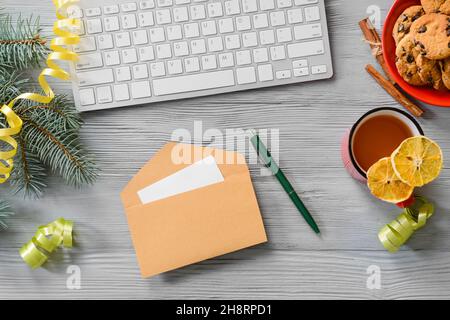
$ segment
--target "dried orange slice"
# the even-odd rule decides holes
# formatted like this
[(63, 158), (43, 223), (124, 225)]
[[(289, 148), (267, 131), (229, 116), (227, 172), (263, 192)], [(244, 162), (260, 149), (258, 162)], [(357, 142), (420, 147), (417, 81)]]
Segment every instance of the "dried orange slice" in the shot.
[(396, 150), (392, 153), (391, 157), (392, 165), (396, 174), (403, 182), (415, 187), (420, 187), (432, 181), (438, 177), (443, 165), (443, 158), (442, 151), (438, 144), (425, 136), (416, 136), (404, 140)]
[(398, 203), (409, 199), (413, 192), (414, 188), (400, 180), (394, 171), (390, 158), (386, 157), (381, 159), (370, 167), (367, 173), (367, 184), (372, 194), (376, 197), (387, 202), (394, 203)]

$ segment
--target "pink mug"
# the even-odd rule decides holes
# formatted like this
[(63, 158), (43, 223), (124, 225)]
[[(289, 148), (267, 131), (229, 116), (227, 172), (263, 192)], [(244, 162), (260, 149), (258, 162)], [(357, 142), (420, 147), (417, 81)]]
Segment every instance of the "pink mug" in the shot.
[(367, 181), (366, 171), (359, 165), (357, 160), (355, 157), (353, 149), (354, 139), (355, 134), (364, 122), (373, 117), (381, 115), (388, 115), (393, 116), (402, 121), (406, 125), (408, 126), (411, 131), (413, 136), (424, 135), (424, 133), (418, 122), (409, 114), (401, 110), (389, 107), (383, 107), (381, 108), (377, 108), (369, 111), (359, 118), (353, 126), (345, 132), (344, 136), (341, 142), (341, 155), (344, 166), (351, 176), (355, 179), (363, 183)]

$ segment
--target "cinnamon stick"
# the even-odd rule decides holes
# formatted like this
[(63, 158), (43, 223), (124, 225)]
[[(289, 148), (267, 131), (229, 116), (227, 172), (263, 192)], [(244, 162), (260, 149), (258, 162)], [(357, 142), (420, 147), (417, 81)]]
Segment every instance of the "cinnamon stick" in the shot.
[(372, 65), (368, 64), (365, 68), (368, 73), (373, 77), (382, 88), (392, 96), (395, 100), (401, 104), (411, 113), (416, 117), (420, 117), (424, 112), (423, 110), (413, 103), (406, 97), (387, 79), (375, 69)]
[(385, 61), (382, 49), (381, 40), (380, 36), (371, 22), (369, 18), (365, 18), (358, 23), (364, 36), (366, 40), (369, 44), (371, 48), (374, 53), (376, 59), (380, 65), (391, 83), (395, 84), (395, 81), (391, 77)]

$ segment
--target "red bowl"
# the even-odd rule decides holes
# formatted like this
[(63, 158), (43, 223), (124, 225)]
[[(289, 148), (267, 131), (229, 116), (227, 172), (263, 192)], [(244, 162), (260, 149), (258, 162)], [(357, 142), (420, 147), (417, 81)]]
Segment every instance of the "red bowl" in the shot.
[(443, 107), (450, 107), (450, 92), (440, 91), (434, 90), (430, 88), (413, 86), (404, 81), (398, 72), (395, 63), (395, 57), (396, 45), (392, 33), (396, 21), (405, 9), (414, 5), (420, 5), (420, 0), (396, 0), (392, 6), (386, 18), (384, 25), (382, 36), (382, 44), (384, 57), (391, 76), (396, 83), (407, 93), (413, 97), (426, 103)]

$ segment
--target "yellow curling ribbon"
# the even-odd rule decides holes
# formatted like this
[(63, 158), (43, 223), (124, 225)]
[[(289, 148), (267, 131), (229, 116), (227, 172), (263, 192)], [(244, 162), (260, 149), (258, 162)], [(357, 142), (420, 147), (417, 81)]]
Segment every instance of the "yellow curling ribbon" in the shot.
[(33, 269), (38, 268), (46, 262), (53, 251), (62, 245), (64, 247), (71, 248), (73, 244), (73, 239), (72, 235), (73, 227), (73, 221), (67, 220), (60, 218), (47, 225), (39, 227), (34, 237), (19, 250), (19, 252), (23, 260)]
[(57, 60), (74, 62), (78, 59), (77, 55), (65, 46), (77, 44), (79, 41), (79, 36), (71, 31), (75, 29), (79, 30), (80, 22), (76, 19), (68, 18), (67, 8), (80, 0), (53, 0), (56, 10), (56, 16), (58, 20), (54, 23), (53, 32), (56, 36), (50, 43), (50, 48), (51, 52), (48, 56), (46, 62), (47, 66), (40, 74), (38, 78), (38, 82), (44, 94), (30, 93), (24, 93), (18, 96), (5, 105), (0, 108), (0, 112), (4, 115), (9, 127), (0, 129), (0, 140), (6, 143), (10, 148), (6, 151), (0, 151), (0, 184), (4, 183), (10, 176), (13, 166), (13, 158), (17, 151), (17, 141), (12, 137), (21, 131), (22, 125), (22, 121), (13, 110), (13, 107), (18, 100), (26, 100), (33, 101), (38, 103), (47, 104), (51, 102), (55, 96), (53, 91), (47, 81), (46, 77), (48, 76), (62, 80), (66, 80), (70, 79), (70, 74), (59, 66), (56, 62)]
[(399, 250), (402, 245), (410, 238), (415, 231), (423, 227), (434, 212), (434, 205), (423, 197), (416, 197), (416, 201), (420, 201), (421, 203), (417, 210), (417, 211), (407, 207), (397, 218), (390, 223), (384, 226), (380, 231), (378, 235), (379, 239), (383, 245), (389, 252), (393, 253)]

